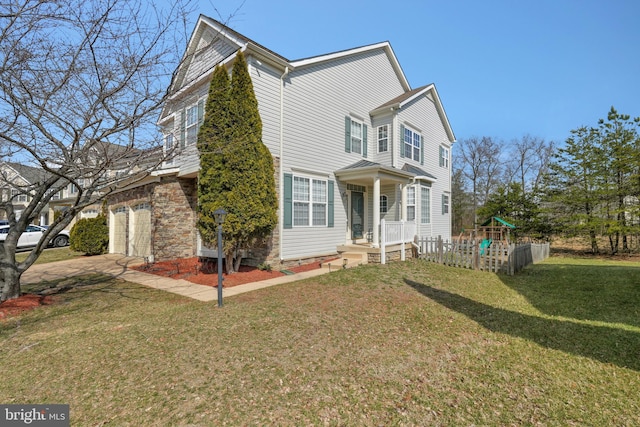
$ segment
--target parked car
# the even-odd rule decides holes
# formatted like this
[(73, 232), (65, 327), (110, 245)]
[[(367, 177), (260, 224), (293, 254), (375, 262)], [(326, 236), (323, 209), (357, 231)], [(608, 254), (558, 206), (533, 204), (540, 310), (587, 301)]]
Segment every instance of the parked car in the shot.
[[(39, 241), (46, 230), (45, 227), (34, 225), (29, 225), (19, 238), (17, 247), (20, 248), (35, 246)], [(57, 247), (63, 247), (69, 244), (69, 230), (63, 230), (50, 241), (50, 246)], [(4, 241), (9, 231), (9, 225), (2, 225), (0, 228), (0, 241)]]

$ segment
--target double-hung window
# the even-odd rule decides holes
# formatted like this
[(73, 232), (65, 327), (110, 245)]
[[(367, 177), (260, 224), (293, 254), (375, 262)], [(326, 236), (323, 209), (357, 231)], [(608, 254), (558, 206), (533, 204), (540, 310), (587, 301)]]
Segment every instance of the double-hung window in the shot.
[(416, 190), (414, 186), (407, 187), (407, 205), (406, 209), (407, 213), (407, 221), (414, 221), (416, 218)]
[(388, 197), (385, 195), (381, 195), (380, 198), (380, 213), (382, 214), (386, 214), (388, 211)]
[(449, 149), (443, 146), (440, 146), (440, 150), (439, 151), (440, 157), (439, 166), (441, 167), (448, 168), (449, 166)]
[(18, 202), (26, 202), (27, 200), (27, 195), (24, 193), (23, 193), (16, 189), (12, 189), (11, 191), (12, 199)]
[(364, 157), (367, 157), (367, 125), (360, 120), (354, 119), (350, 116), (345, 116), (345, 151), (348, 153), (355, 153), (360, 154)]
[(174, 145), (174, 138), (173, 133), (170, 132), (165, 135), (164, 141), (165, 155), (169, 155), (169, 156), (165, 161), (166, 164), (173, 164), (173, 158), (174, 154), (172, 152)]
[(403, 138), (402, 151), (403, 157), (415, 160), (416, 161), (420, 161), (421, 147), (421, 135), (417, 132), (407, 127), (403, 127)]
[(197, 139), (198, 127), (198, 105), (193, 105), (195, 106), (188, 107), (186, 111), (186, 144), (191, 145), (195, 143)]
[(442, 197), (442, 214), (444, 215), (449, 213), (449, 201), (450, 199), (448, 194), (443, 194)]
[(180, 146), (182, 147), (195, 144), (197, 140), (198, 130), (202, 123), (204, 115), (204, 100), (200, 99), (197, 103), (190, 106), (183, 110), (182, 111), (180, 137)]
[(327, 181), (323, 180), (294, 176), (293, 179), (293, 226), (327, 226)]
[(378, 151), (379, 153), (388, 151), (388, 143), (389, 133), (388, 131), (389, 125), (382, 125), (377, 128), (378, 140)]
[(363, 124), (352, 120), (351, 123), (351, 152), (358, 153), (362, 153), (362, 134), (363, 136), (362, 128)]
[(419, 188), (421, 189), (420, 200), (421, 213), (420, 214), (422, 224), (431, 224), (431, 208), (430, 191), (430, 187), (428, 187), (423, 185)]

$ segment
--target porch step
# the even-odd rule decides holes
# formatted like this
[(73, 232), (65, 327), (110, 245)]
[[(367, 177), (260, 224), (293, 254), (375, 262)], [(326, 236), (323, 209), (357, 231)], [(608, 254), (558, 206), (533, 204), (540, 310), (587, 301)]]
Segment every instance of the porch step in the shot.
[(322, 262), (322, 268), (326, 268), (334, 271), (339, 269), (350, 268), (356, 267), (360, 265), (367, 264), (368, 258), (366, 253), (341, 253), (339, 259), (335, 259), (327, 262)]
[(336, 262), (339, 267), (344, 268), (350, 268), (355, 267), (366, 264), (368, 261), (367, 252), (344, 252), (340, 254), (340, 259)]

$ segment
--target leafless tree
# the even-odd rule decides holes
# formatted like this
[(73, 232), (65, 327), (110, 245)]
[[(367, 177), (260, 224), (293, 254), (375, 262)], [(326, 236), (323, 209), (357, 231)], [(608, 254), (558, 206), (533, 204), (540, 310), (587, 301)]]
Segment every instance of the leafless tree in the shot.
[[(36, 260), (52, 239), (85, 207), (102, 199), (126, 181), (132, 183), (148, 175), (162, 160), (161, 144), (155, 125), (161, 106), (165, 100), (170, 80), (184, 50), (185, 34), (180, 32), (189, 1), (167, 2), (166, 9), (152, 0), (8, 0), (0, 2), (0, 159), (37, 167), (43, 171), (42, 178), (26, 186), (15, 187), (19, 193), (28, 195), (29, 203), (17, 219), (10, 199), (0, 202), (0, 210), (5, 210), (10, 223), (10, 230), (0, 249), (0, 301), (17, 297), (20, 293), (20, 277)], [(71, 183), (78, 189), (71, 207), (53, 221), (41, 240), (23, 262), (16, 262), (16, 242), (29, 223), (47, 204), (53, 195)]]
[(527, 193), (538, 188), (542, 178), (547, 171), (548, 166), (555, 147), (555, 142), (532, 136), (527, 134), (521, 138), (512, 140), (510, 145), (509, 158), (507, 162), (505, 171), (506, 175), (506, 182), (519, 182), (523, 192)]
[(471, 184), (472, 189), (474, 225), (478, 223), (477, 211), (478, 207), (485, 202), (491, 192), (497, 185), (503, 170), (503, 161), (501, 155), (503, 150), (502, 143), (498, 140), (491, 137), (472, 137), (459, 141), (456, 145), (459, 152), (458, 157), (461, 161), (460, 167), (464, 176)]

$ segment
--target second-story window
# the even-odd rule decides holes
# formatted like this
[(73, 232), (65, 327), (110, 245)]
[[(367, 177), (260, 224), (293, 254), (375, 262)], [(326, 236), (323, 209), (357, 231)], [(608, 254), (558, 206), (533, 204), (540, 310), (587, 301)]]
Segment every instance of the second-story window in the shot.
[(345, 151), (349, 153), (350, 152), (361, 154), (363, 157), (367, 157), (367, 126), (362, 122), (347, 116), (345, 120)]
[(362, 153), (362, 123), (357, 122), (352, 120), (351, 125), (351, 151), (357, 153)]
[(198, 130), (202, 123), (204, 115), (204, 98), (193, 104), (181, 111), (180, 130), (180, 140), (179, 138), (180, 147), (183, 148), (186, 146), (195, 144), (197, 140)]
[(440, 146), (439, 152), (440, 156), (439, 166), (441, 167), (448, 168), (449, 166), (449, 149), (443, 146)]
[(378, 152), (387, 152), (388, 150), (388, 130), (389, 126), (387, 125), (383, 125), (378, 127)]
[(408, 127), (404, 127), (403, 142), (402, 148), (403, 152), (403, 157), (415, 160), (416, 161), (420, 161), (421, 143), (421, 135)]
[(186, 111), (186, 144), (189, 145), (195, 144), (197, 139), (198, 127), (198, 105), (190, 106)]

